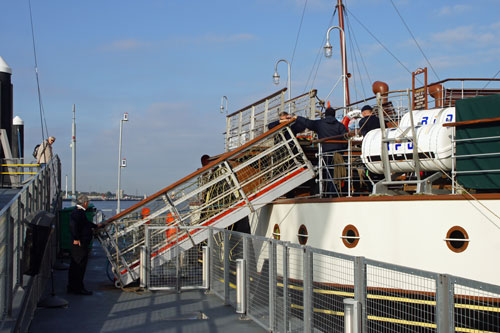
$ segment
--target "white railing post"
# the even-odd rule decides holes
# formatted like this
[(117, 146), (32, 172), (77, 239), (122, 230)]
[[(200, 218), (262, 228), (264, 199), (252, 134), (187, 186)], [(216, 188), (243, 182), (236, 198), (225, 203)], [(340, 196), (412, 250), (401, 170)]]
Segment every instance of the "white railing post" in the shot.
[(203, 273), (203, 283), (202, 285), (203, 289), (209, 290), (210, 288), (210, 256), (209, 247), (207, 246), (203, 246), (202, 251), (202, 256), (203, 264), (202, 269)]
[(246, 314), (246, 286), (245, 282), (246, 278), (246, 263), (244, 259), (236, 259), (236, 285), (237, 289), (236, 294), (236, 313), (242, 314)]
[(148, 278), (147, 280), (148, 272), (148, 261), (149, 257), (147, 254), (147, 247), (143, 245), (140, 249), (140, 286), (141, 288), (145, 288), (149, 285), (147, 284)]
[(361, 332), (360, 327), (360, 308), (359, 303), (353, 299), (343, 299), (344, 307), (344, 333), (357, 333)]

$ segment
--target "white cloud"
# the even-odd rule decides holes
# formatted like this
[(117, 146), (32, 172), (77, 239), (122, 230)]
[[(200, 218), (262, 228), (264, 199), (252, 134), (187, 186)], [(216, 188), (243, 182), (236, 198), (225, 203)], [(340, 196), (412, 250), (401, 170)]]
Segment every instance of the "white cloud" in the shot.
[(211, 34), (208, 34), (202, 37), (202, 41), (213, 43), (231, 43), (251, 40), (255, 40), (256, 36), (252, 34), (242, 33), (238, 34), (222, 35)]
[(445, 6), (439, 9), (438, 11), (438, 15), (441, 16), (447, 16), (454, 15), (468, 11), (471, 7), (472, 6), (461, 4), (455, 4), (457, 5), (449, 6)]
[(483, 45), (486, 45), (496, 40), (495, 34), (490, 31), (484, 31), (484, 29), (478, 29), (472, 26), (460, 26), (453, 29), (450, 29), (442, 32), (436, 33), (431, 36), (431, 40), (442, 45), (451, 45), (461, 43), (471, 43)]
[(142, 41), (135, 39), (126, 39), (122, 40), (117, 40), (112, 42), (108, 45), (104, 46), (104, 49), (108, 51), (123, 51), (139, 49), (150, 45), (150, 44), (151, 43)]

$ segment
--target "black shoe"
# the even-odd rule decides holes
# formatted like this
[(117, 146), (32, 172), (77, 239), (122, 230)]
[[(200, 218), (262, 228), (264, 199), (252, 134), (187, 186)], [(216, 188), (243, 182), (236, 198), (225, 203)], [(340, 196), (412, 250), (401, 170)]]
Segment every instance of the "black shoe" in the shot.
[(67, 293), (71, 294), (75, 294), (78, 293), (78, 290), (76, 290), (68, 286), (67, 289)]
[(84, 288), (82, 289), (78, 292), (77, 293), (77, 294), (84, 295), (91, 295), (94, 293), (91, 291), (87, 290)]

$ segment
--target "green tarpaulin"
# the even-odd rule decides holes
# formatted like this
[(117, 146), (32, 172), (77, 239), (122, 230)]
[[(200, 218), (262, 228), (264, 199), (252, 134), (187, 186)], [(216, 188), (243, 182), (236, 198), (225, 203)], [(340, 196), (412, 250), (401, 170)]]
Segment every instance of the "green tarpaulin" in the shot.
[[(456, 142), (456, 166), (458, 182), (466, 188), (490, 190), (493, 189), (500, 189), (500, 122), (492, 122), (488, 123), (465, 125), (456, 127), (456, 140), (466, 140)], [(500, 117), (500, 95), (490, 95), (456, 101), (456, 122)], [(485, 154), (482, 156), (459, 157), (465, 155), (471, 155)], [(485, 139), (476, 140), (479, 138), (489, 138)]]

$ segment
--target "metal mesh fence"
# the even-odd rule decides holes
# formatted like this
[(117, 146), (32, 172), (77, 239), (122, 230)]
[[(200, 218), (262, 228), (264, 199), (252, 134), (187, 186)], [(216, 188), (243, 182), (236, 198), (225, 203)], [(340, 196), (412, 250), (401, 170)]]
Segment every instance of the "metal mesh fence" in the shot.
[(244, 234), (236, 232), (227, 231), (227, 244), (228, 248), (229, 272), (229, 287), (228, 289), (229, 293), (228, 298), (229, 304), (236, 308), (237, 304), (237, 299), (236, 290), (237, 286), (236, 279), (236, 259), (243, 259), (243, 240)]
[(211, 270), (210, 277), (211, 284), (210, 286), (210, 290), (222, 299), (225, 300), (224, 269), (224, 232), (220, 231), (214, 230), (213, 235), (209, 242), (210, 260)]
[(436, 288), (437, 274), (420, 271), (373, 261), (367, 259), (366, 270), (366, 308), (367, 328), (369, 332), (436, 332)]
[(303, 272), (304, 262), (304, 252), (303, 247), (290, 244), (288, 261), (289, 267), (289, 274), (287, 280), (288, 289), (287, 306), (287, 315), (288, 321), (287, 325), (290, 332), (302, 332), (304, 328), (304, 276)]
[(265, 328), (270, 328), (269, 319), (270, 310), (269, 297), (270, 290), (269, 279), (269, 261), (270, 241), (262, 238), (253, 237), (249, 239), (249, 253), (247, 265), (248, 283), (248, 310), (247, 312), (248, 316)]
[(313, 287), (313, 323), (314, 327), (323, 332), (334, 331), (339, 332), (343, 332), (344, 328), (344, 305), (343, 300), (346, 298), (354, 298), (354, 264), (353, 259), (346, 256), (342, 258), (339, 254), (324, 252), (317, 252), (313, 249), (313, 274), (314, 278)]
[[(178, 240), (189, 228), (170, 227), (162, 226), (154, 226), (146, 225), (146, 253), (145, 258), (149, 261), (145, 269), (147, 270), (147, 286), (151, 289), (172, 289), (179, 290), (183, 289), (202, 288), (203, 282), (202, 243), (185, 250), (178, 245)], [(173, 255), (169, 258), (159, 255), (166, 248), (170, 248)]]
[(453, 300), (454, 306), (453, 310), (454, 326), (456, 332), (500, 332), (500, 287), (496, 286), (453, 277), (450, 277), (453, 287), (454, 296)]

